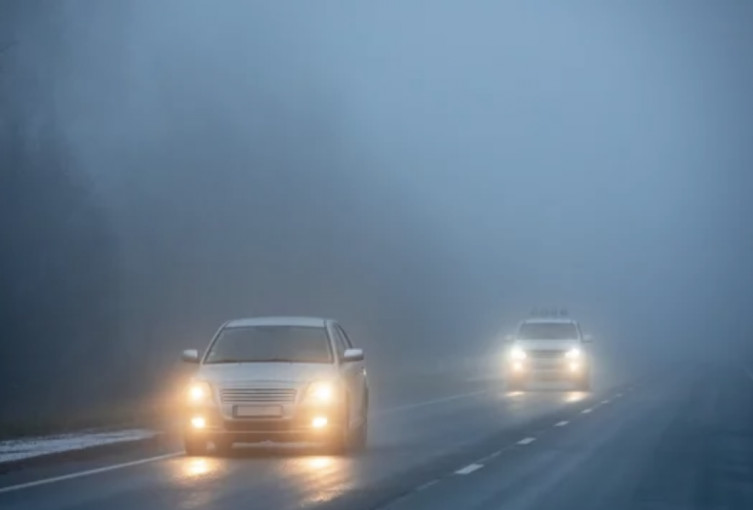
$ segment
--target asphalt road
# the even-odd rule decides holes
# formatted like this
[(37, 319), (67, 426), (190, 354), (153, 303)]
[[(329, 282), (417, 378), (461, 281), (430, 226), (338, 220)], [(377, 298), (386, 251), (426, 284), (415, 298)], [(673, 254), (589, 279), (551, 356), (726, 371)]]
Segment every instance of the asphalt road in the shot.
[(357, 457), (328, 456), (310, 447), (240, 447), (228, 458), (189, 458), (176, 453), (172, 443), (157, 451), (135, 451), (115, 457), (23, 470), (0, 475), (0, 509), (112, 510), (127, 509), (290, 509), (319, 508), (417, 510), (423, 509), (622, 508), (669, 509), (684, 508), (753, 509), (753, 371), (735, 362), (723, 366), (711, 365), (678, 373), (664, 373), (624, 383), (602, 377), (593, 394), (565, 391), (506, 392), (493, 380), (448, 380), (413, 391), (408, 388), (376, 403), (371, 418), (370, 449)]

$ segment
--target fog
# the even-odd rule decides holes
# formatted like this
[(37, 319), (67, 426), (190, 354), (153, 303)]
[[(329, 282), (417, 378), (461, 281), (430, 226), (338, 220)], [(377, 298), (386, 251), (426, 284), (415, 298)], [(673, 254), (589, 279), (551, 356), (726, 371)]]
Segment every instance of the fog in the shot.
[(270, 314), (319, 315), (338, 318), (366, 350), (374, 373), (395, 374), (442, 360), (471, 359), (495, 353), (501, 336), (537, 306), (565, 306), (596, 338), (608, 366), (697, 359), (750, 346), (753, 273), (750, 262), (752, 248), (753, 78), (750, 25), (753, 8), (741, 2), (223, 2), (163, 0), (122, 2), (10, 1), (0, 6), (0, 67), (2, 159), (0, 201), (1, 267), (0, 418), (7, 423), (54, 415), (66, 406), (87, 417), (114, 399), (139, 400), (165, 387), (182, 348), (203, 347), (219, 324), (230, 318)]

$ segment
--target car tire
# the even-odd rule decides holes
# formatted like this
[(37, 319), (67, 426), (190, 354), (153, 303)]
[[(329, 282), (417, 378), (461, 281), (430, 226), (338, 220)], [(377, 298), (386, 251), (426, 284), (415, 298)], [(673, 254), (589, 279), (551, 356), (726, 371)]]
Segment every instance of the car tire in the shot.
[(521, 380), (508, 380), (506, 386), (508, 391), (521, 391), (525, 390), (525, 382)]
[(343, 425), (336, 430), (326, 446), (327, 451), (333, 455), (341, 455), (347, 452), (350, 441), (350, 435), (348, 432), (347, 425)]
[(190, 434), (185, 434), (183, 440), (184, 444), (184, 448), (186, 455), (191, 456), (199, 456), (206, 455), (208, 448), (207, 442), (205, 438), (197, 437)]
[(351, 451), (358, 452), (365, 450), (368, 442), (368, 406), (369, 408), (368, 392), (364, 396), (364, 401), (360, 425), (351, 436), (349, 448)]
[(333, 434), (328, 441), (327, 450), (334, 455), (341, 455), (347, 452), (351, 446), (353, 437), (349, 426), (350, 418), (350, 406), (349, 401), (346, 400), (345, 407), (340, 425), (333, 432)]

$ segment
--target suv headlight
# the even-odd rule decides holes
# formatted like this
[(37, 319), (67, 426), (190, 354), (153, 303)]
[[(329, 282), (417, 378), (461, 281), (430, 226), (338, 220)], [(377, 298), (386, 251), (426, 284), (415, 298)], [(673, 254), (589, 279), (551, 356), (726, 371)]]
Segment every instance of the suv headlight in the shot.
[(211, 400), (211, 388), (208, 382), (202, 381), (195, 381), (188, 385), (187, 398), (190, 404), (200, 404), (205, 403)]
[(526, 359), (527, 358), (527, 354), (526, 353), (522, 348), (516, 346), (511, 349), (510, 354), (510, 358), (514, 361), (521, 361)]
[(319, 404), (328, 404), (335, 401), (338, 397), (337, 386), (335, 383), (327, 381), (317, 381), (310, 384), (306, 390), (304, 398), (304, 403)]
[(577, 348), (573, 348), (566, 352), (565, 356), (569, 359), (572, 360), (577, 360), (581, 358), (582, 354), (581, 350), (580, 349), (576, 347)]

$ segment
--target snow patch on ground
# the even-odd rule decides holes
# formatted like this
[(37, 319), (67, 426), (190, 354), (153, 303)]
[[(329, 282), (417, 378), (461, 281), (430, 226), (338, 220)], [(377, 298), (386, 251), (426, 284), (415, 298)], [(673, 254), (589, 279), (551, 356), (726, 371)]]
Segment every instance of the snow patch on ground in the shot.
[(153, 431), (144, 429), (130, 429), (124, 430), (101, 432), (85, 432), (51, 436), (37, 437), (0, 441), (0, 463), (21, 460), (51, 454), (84, 449), (108, 444), (137, 441), (152, 438), (157, 434)]

